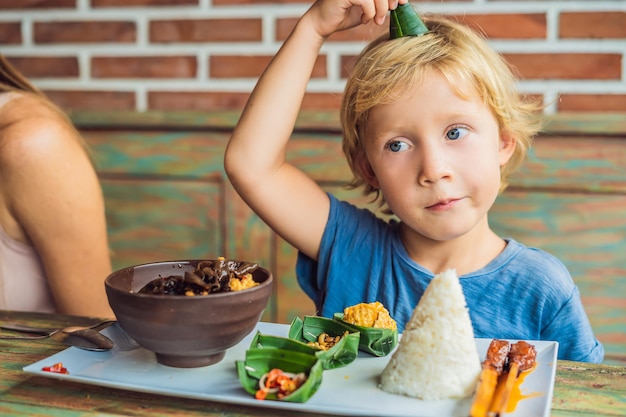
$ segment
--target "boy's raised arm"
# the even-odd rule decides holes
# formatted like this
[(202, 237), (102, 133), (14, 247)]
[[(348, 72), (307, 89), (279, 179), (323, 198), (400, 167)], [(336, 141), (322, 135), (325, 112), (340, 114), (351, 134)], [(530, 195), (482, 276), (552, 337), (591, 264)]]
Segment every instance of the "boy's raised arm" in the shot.
[(305, 254), (316, 259), (329, 210), (329, 201), (324, 191), (307, 175), (286, 161), (286, 148), (293, 129), (313, 66), (325, 39), (334, 32), (356, 26), (374, 19), (379, 24), (383, 24), (386, 12), (398, 2), (392, 0), (319, 0), (303, 16), (259, 80), (230, 139), (225, 156), (225, 169), (234, 187), (248, 205), (278, 234)]

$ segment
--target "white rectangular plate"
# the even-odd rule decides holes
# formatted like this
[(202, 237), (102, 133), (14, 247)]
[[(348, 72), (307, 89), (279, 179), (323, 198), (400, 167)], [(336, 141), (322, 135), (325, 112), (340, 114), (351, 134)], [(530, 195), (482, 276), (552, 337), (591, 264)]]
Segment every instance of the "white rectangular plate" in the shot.
[[(109, 352), (94, 352), (70, 348), (25, 367), (24, 372), (45, 377), (148, 393), (260, 407), (342, 415), (369, 416), (463, 417), (468, 416), (472, 398), (460, 400), (425, 401), (386, 393), (378, 388), (378, 378), (391, 356), (380, 358), (361, 353), (354, 362), (343, 368), (324, 371), (322, 384), (316, 394), (307, 403), (295, 403), (256, 400), (244, 391), (239, 382), (234, 364), (235, 360), (242, 360), (256, 330), (227, 352), (225, 358), (219, 363), (201, 368), (181, 369), (164, 366), (157, 362), (154, 354), (142, 348), (123, 350), (116, 347)], [(529, 396), (519, 402), (515, 411), (507, 416), (528, 417), (549, 416), (553, 394), (558, 346), (556, 342), (540, 341), (530, 341), (537, 349), (537, 366), (525, 379), (521, 387), (522, 395)], [(258, 323), (257, 330), (265, 334), (286, 336), (289, 326), (280, 324)], [(42, 371), (43, 367), (52, 365), (61, 361), (70, 372), (66, 375)], [(486, 352), (490, 339), (476, 339), (478, 351), (482, 358)], [(119, 334), (120, 328), (110, 328), (102, 331), (115, 341), (115, 334)]]

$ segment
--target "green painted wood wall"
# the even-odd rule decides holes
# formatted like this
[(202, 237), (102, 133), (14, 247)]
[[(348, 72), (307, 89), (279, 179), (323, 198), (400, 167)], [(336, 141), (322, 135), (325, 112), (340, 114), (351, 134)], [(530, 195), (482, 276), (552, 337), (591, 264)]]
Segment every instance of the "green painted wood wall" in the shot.
[[(107, 216), (114, 268), (153, 261), (224, 256), (254, 261), (270, 268), (276, 276), (275, 293), (264, 316), (265, 320), (287, 323), (296, 315), (314, 314), (313, 305), (297, 286), (294, 270), (296, 253), (255, 216), (232, 189), (223, 172), (222, 155), (231, 130), (239, 115), (234, 113), (85, 113), (72, 113), (72, 118), (92, 148), (106, 199)], [(605, 344), (609, 358), (626, 358), (620, 347), (626, 345), (626, 115), (578, 115), (548, 117), (546, 131), (537, 138), (527, 161), (512, 178), (510, 188), (499, 197), (490, 217), (493, 228), (503, 236), (511, 236), (530, 246), (539, 247), (563, 259), (580, 289), (584, 304), (598, 338)], [(361, 206), (369, 206), (358, 191), (344, 189), (351, 175), (341, 152), (341, 140), (336, 117), (329, 113), (302, 113), (289, 148), (288, 158), (320, 183), (324, 189)]]

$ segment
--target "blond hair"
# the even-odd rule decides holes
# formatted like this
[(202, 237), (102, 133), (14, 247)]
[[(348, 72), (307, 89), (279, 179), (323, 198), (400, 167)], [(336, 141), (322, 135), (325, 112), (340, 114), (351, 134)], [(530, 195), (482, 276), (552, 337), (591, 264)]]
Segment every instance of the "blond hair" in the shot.
[[(370, 111), (377, 106), (393, 102), (402, 91), (408, 91), (422, 82), (426, 70), (436, 70), (445, 77), (458, 95), (464, 99), (475, 93), (490, 108), (498, 124), (501, 133), (511, 136), (516, 142), (515, 150), (508, 163), (501, 168), (501, 192), (507, 187), (509, 175), (519, 166), (524, 159), (533, 137), (541, 127), (541, 104), (525, 99), (516, 89), (517, 79), (502, 57), (489, 46), (485, 38), (462, 24), (443, 18), (423, 18), (429, 30), (427, 34), (417, 37), (407, 37), (391, 40), (385, 35), (373, 41), (362, 51), (347, 81), (341, 107), (341, 120), (343, 132), (343, 149), (354, 176), (350, 186), (354, 188), (364, 186), (364, 194), (371, 195), (383, 205), (382, 197), (379, 191), (366, 180), (374, 174), (365, 171), (369, 169), (364, 149), (363, 139)], [(463, 91), (461, 86), (473, 86), (474, 91)]]

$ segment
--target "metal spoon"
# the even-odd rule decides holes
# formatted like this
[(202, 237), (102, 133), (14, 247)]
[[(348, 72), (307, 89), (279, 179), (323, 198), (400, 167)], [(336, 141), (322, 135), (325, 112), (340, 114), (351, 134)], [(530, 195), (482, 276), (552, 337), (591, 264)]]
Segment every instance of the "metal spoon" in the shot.
[(113, 341), (98, 331), (116, 322), (115, 320), (107, 320), (91, 326), (71, 326), (59, 329), (51, 329), (26, 326), (15, 324), (6, 324), (0, 325), (0, 328), (17, 332), (38, 334), (35, 336), (0, 336), (0, 338), (5, 340), (12, 339), (29, 340), (51, 338), (67, 345), (93, 351), (103, 351), (110, 350), (114, 345)]

